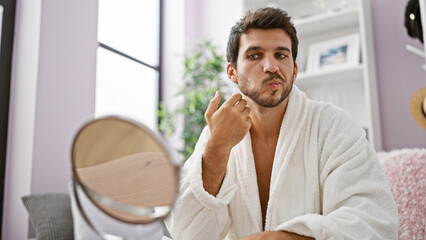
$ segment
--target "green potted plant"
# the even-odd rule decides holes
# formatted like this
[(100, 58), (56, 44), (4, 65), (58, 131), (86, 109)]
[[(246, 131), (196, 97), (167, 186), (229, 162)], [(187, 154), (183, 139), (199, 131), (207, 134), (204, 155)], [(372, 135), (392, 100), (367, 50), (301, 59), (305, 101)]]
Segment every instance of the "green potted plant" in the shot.
[[(183, 79), (183, 88), (175, 96), (184, 96), (184, 101), (182, 105), (178, 107), (173, 111), (168, 110), (164, 103), (160, 103), (160, 109), (158, 113), (160, 123), (159, 128), (165, 135), (169, 136), (173, 134), (175, 130), (174, 123), (178, 115), (184, 115), (184, 126), (182, 136), (184, 143), (184, 148), (179, 150), (184, 160), (188, 159), (193, 152), (195, 145), (202, 130), (206, 124), (204, 113), (208, 106), (216, 91), (220, 91), (225, 85), (220, 77), (224, 72), (224, 67), (225, 61), (224, 56), (217, 53), (217, 47), (207, 40), (198, 41), (195, 51), (189, 56), (185, 56), (185, 71)], [(226, 100), (223, 97), (219, 106)]]

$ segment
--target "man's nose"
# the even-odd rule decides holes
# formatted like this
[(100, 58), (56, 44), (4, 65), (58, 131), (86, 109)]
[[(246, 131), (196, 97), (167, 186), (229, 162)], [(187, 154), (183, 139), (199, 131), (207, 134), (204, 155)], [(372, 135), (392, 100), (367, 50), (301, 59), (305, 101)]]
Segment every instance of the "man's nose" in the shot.
[(273, 73), (278, 72), (279, 68), (277, 63), (275, 59), (272, 57), (268, 57), (264, 59), (264, 63), (263, 70), (265, 73), (268, 72)]

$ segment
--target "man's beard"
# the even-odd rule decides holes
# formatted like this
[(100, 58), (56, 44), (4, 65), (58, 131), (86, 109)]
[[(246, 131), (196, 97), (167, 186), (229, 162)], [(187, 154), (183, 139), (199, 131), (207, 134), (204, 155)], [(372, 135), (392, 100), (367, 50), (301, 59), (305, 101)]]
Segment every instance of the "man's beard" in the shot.
[(291, 77), (291, 81), (285, 81), (279, 74), (273, 73), (262, 81), (262, 86), (271, 80), (275, 79), (280, 81), (283, 89), (282, 90), (280, 98), (276, 101), (273, 97), (279, 93), (279, 89), (273, 90), (270, 97), (263, 99), (260, 98), (260, 89), (248, 89), (247, 79), (245, 76), (241, 75), (238, 76), (239, 79), (238, 84), (240, 91), (246, 96), (253, 100), (257, 104), (262, 107), (268, 108), (272, 108), (277, 106), (287, 98), (290, 93), (292, 89), (293, 81), (293, 76)]

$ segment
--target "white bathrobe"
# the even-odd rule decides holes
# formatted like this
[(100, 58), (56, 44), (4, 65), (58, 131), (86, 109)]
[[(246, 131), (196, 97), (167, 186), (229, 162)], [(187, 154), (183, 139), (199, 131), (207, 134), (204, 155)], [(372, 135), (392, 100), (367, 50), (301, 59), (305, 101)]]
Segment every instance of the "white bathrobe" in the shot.
[[(379, 164), (376, 154), (367, 140), (365, 133), (345, 112), (330, 104), (316, 102), (308, 99), (297, 87), (293, 87), (290, 95), (289, 104), (282, 123), (275, 153), (270, 184), (270, 195), (267, 209), (265, 231), (283, 230), (320, 239), (397, 239), (398, 229), (398, 212), (385, 175)], [(214, 197), (204, 190), (201, 174), (202, 155), (210, 134), (206, 126), (200, 137), (193, 154), (186, 163), (181, 172), (180, 191), (172, 212), (165, 222), (174, 240), (208, 239), (236, 239), (262, 231), (262, 217), (250, 133), (231, 150), (226, 174), (219, 193)]]

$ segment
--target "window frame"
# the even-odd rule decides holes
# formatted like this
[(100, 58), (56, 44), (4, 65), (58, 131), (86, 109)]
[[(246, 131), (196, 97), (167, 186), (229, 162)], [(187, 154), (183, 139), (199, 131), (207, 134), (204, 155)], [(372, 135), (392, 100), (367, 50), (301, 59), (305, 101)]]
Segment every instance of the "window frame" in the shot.
[[(158, 65), (156, 66), (151, 65), (137, 58), (123, 52), (118, 49), (114, 48), (103, 43), (98, 40), (98, 47), (102, 48), (120, 56), (128, 59), (139, 64), (157, 71), (158, 77), (158, 94), (157, 105), (159, 110), (160, 104), (163, 100), (163, 76), (162, 72), (163, 60), (162, 55), (163, 57), (163, 49), (164, 41), (163, 43), (164, 17), (164, 0), (159, 0), (159, 9), (158, 7), (159, 15), (159, 26), (158, 24), (159, 32), (158, 59)], [(159, 118), (156, 123), (159, 124)]]

